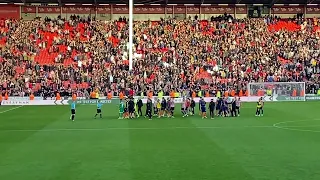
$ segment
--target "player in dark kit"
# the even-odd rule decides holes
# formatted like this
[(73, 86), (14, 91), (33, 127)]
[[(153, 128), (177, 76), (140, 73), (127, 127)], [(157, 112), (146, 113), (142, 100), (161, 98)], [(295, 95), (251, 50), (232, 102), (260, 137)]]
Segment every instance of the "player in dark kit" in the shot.
[(207, 118), (206, 113), (206, 103), (204, 99), (202, 97), (199, 102), (201, 111), (202, 119)]
[(195, 113), (195, 102), (193, 98), (191, 99), (190, 108), (191, 114), (194, 115)]
[(135, 114), (135, 110), (134, 112), (135, 109), (134, 107), (135, 105), (135, 104), (132, 98), (130, 98), (128, 102), (128, 106), (129, 116), (130, 119), (134, 118)]
[(237, 108), (236, 99), (233, 99), (231, 103), (231, 115), (232, 117), (236, 117), (237, 115)]
[(141, 99), (140, 97), (137, 103), (138, 109), (138, 113), (141, 117), (142, 115), (142, 111), (143, 103)]
[(221, 105), (219, 111), (219, 116), (226, 117), (227, 117), (228, 105), (227, 100), (225, 99), (221, 99)]
[(160, 113), (160, 117), (164, 117), (165, 115), (165, 111), (167, 106), (167, 102), (165, 98), (163, 97), (162, 101), (161, 102), (161, 108)]
[(218, 117), (219, 116), (222, 114), (220, 114), (222, 111), (221, 107), (222, 105), (222, 98), (221, 97), (217, 99), (216, 112)]
[(152, 107), (153, 109), (152, 105), (152, 101), (150, 98), (147, 100), (146, 109), (147, 114), (146, 114), (149, 118), (149, 120), (152, 120)]
[(171, 102), (169, 97), (167, 100), (166, 111), (166, 113), (168, 118), (171, 117)]
[(216, 105), (214, 101), (213, 100), (212, 98), (209, 104), (209, 108), (210, 116), (211, 119), (214, 119), (214, 115), (215, 105)]

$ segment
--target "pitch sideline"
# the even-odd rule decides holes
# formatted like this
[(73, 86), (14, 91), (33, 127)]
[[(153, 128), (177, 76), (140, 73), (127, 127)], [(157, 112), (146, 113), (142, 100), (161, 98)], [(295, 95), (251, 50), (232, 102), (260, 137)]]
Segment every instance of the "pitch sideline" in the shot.
[(2, 114), (16, 109), (23, 107), (24, 106), (16, 106), (18, 107), (11, 108), (4, 111), (1, 111), (0, 114)]

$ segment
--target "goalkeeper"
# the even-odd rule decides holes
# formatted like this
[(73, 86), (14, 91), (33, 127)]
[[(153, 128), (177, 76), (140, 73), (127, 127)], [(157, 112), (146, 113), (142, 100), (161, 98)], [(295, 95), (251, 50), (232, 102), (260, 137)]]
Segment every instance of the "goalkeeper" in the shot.
[(117, 119), (123, 119), (123, 115), (125, 106), (122, 99), (120, 100), (119, 109), (119, 118)]

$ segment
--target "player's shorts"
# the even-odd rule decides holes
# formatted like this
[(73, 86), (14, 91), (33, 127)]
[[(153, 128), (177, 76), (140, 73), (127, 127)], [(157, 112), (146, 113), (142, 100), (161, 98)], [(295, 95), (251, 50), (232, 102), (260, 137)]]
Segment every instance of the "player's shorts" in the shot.
[(237, 111), (239, 109), (241, 108), (238, 106), (236, 106)]
[(124, 108), (124, 112), (128, 112), (128, 109), (126, 108)]
[(181, 111), (185, 111), (185, 108), (181, 108)]
[(216, 110), (220, 110), (220, 107), (218, 106), (217, 105)]
[(165, 107), (161, 107), (161, 110), (164, 111), (165, 109)]
[(129, 108), (129, 113), (133, 113), (134, 112), (134, 108)]
[(170, 107), (170, 110), (173, 111), (174, 111), (174, 107)]
[(97, 109), (97, 113), (101, 113), (101, 109)]
[(206, 108), (204, 107), (205, 108), (201, 108), (201, 112), (206, 112)]
[(71, 114), (74, 115), (75, 115), (76, 112), (75, 109), (71, 109)]

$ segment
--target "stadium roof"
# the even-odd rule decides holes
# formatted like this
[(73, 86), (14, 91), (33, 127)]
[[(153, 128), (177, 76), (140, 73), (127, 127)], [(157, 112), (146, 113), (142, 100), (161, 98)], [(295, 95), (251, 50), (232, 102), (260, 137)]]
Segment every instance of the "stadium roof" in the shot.
[[(266, 5), (281, 4), (320, 4), (320, 0), (134, 0), (135, 5), (136, 4), (262, 4)], [(34, 3), (49, 3), (70, 4), (128, 4), (128, 0), (0, 0), (0, 3), (27, 3), (25, 4)]]

